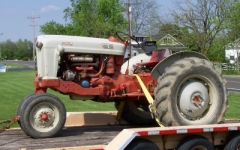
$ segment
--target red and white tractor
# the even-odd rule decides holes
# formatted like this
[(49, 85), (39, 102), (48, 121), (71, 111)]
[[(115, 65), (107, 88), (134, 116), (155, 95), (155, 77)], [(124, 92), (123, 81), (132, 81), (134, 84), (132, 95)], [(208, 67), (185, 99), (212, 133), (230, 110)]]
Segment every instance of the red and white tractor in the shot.
[[(226, 82), (222, 75), (207, 58), (202, 54), (190, 51), (183, 51), (166, 57), (167, 50), (156, 50), (156, 42), (151, 42), (145, 41), (138, 45), (146, 52), (133, 57), (124, 62), (124, 55), (129, 42), (121, 37), (122, 32), (117, 32), (118, 39), (112, 36), (107, 39), (76, 36), (50, 35), (42, 35), (37, 37), (36, 45), (37, 65), (37, 73), (34, 81), (35, 93), (26, 96), (20, 103), (17, 113), (20, 117), (19, 123), (23, 131), (32, 137), (37, 138), (53, 137), (60, 132), (64, 125), (66, 120), (66, 110), (64, 104), (58, 97), (47, 93), (47, 89), (51, 89), (65, 95), (69, 95), (70, 99), (75, 100), (90, 100), (98, 102), (114, 102), (116, 109), (122, 110), (121, 116), (128, 122), (133, 125), (150, 126), (158, 125), (152, 115), (160, 121), (163, 125), (168, 126), (197, 125), (218, 123), (224, 120), (224, 115), (227, 108), (227, 95)], [(149, 109), (149, 103), (140, 83), (136, 76), (140, 78), (147, 90), (154, 99), (152, 107), (153, 110)], [(132, 37), (126, 34), (130, 39), (136, 40)], [(121, 102), (125, 102), (122, 109)]]

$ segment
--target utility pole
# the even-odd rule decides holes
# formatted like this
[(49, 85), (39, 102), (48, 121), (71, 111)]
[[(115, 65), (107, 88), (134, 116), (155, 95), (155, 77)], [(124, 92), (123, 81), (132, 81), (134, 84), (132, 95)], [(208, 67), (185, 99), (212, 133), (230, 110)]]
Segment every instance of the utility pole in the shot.
[[(29, 26), (32, 26), (33, 30), (33, 61), (37, 61), (35, 59), (35, 26), (38, 26), (36, 25), (35, 24), (35, 19), (41, 18), (40, 17), (36, 17), (35, 15), (35, 11), (34, 9), (31, 17), (27, 17), (27, 19), (33, 20), (32, 21), (33, 24)], [(35, 68), (36, 70), (36, 66), (35, 64)]]
[[(0, 61), (2, 61), (2, 57), (1, 48), (1, 41), (0, 43)], [(1, 35), (3, 35), (3, 33), (0, 34)]]
[[(127, 10), (128, 24), (128, 31), (130, 36), (132, 36), (131, 27), (131, 5), (130, 0), (127, 0), (127, 4), (126, 2), (127, 6)], [(129, 49), (130, 55), (130, 59), (132, 54), (132, 50), (131, 41), (132, 39), (130, 38)]]
[(131, 27), (131, 7), (130, 0), (128, 0), (127, 6), (128, 8), (128, 25), (129, 35), (132, 36)]

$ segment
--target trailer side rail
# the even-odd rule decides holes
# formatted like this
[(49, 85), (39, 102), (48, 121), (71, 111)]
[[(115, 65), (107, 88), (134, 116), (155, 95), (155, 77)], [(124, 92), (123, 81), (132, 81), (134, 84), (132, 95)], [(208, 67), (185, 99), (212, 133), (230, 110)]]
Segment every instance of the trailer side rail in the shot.
[(240, 123), (234, 123), (232, 124), (223, 124), (205, 125), (189, 126), (169, 127), (165, 127), (163, 128), (159, 127), (145, 128), (141, 128), (125, 129), (118, 134), (105, 148), (105, 150), (114, 150), (112, 149), (119, 150), (124, 150), (129, 143), (136, 137), (138, 136), (140, 137), (158, 135), (167, 135), (184, 134), (197, 133), (216, 132), (236, 131), (239, 131), (240, 129)]

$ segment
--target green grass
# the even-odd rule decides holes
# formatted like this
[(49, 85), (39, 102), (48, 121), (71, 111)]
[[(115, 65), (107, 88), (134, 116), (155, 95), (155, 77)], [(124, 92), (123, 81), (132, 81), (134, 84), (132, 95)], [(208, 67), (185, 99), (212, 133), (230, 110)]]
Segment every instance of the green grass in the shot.
[(229, 101), (229, 108), (226, 113), (226, 118), (229, 119), (240, 119), (240, 113), (239, 109), (240, 105), (240, 93), (236, 93), (232, 92), (233, 93), (230, 93), (229, 99), (228, 103)]
[[(33, 83), (35, 71), (22, 71), (20, 72), (12, 72), (0, 73), (0, 120), (3, 120), (8, 119), (15, 115), (16, 115), (17, 109), (20, 102), (25, 96), (34, 92), (34, 88)], [(60, 93), (50, 90), (47, 92), (55, 95), (63, 101), (68, 112), (93, 111), (107, 111), (116, 110), (113, 103), (100, 103), (91, 101), (71, 100), (70, 100), (68, 96), (60, 94)]]
[[(29, 94), (33, 93), (34, 91), (33, 83), (35, 71), (22, 71), (20, 72), (12, 72), (0, 73), (0, 120), (3, 120), (8, 119), (16, 114), (17, 109), (20, 102), (23, 98)], [(100, 103), (91, 101), (71, 100), (66, 96), (54, 91), (50, 90), (49, 89), (48, 93), (54, 94), (62, 100), (68, 112), (72, 112), (95, 111), (108, 111), (115, 110), (114, 105), (113, 103)], [(240, 93), (231, 93), (229, 99), (229, 109), (228, 109), (226, 114), (226, 118), (230, 119), (231, 118), (236, 118), (240, 119), (240, 113), (239, 109), (240, 103)]]
[(222, 70), (222, 74), (225, 75), (239, 75), (238, 71), (234, 70), (228, 70), (230, 71)]

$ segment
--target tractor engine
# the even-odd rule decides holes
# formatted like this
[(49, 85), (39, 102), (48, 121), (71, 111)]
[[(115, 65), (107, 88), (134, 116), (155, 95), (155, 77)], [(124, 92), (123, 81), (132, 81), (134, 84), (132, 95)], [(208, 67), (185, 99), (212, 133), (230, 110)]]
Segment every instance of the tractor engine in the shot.
[(76, 36), (50, 35), (42, 35), (37, 37), (36, 48), (37, 60), (38, 76), (44, 79), (59, 79), (59, 77), (67, 81), (83, 82), (82, 86), (86, 87), (88, 86), (87, 82), (88, 78), (97, 76), (103, 72), (103, 66), (105, 62), (108, 69), (104, 70), (107, 74), (111, 74), (114, 72), (111, 68), (113, 64), (113, 56), (123, 57), (125, 52), (125, 45), (117, 41), (113, 36), (108, 39), (95, 38)]
[(72, 81), (80, 85), (85, 88), (94, 87), (98, 86), (96, 85), (91, 84), (91, 79), (97, 77), (101, 75), (113, 75), (115, 71), (114, 65), (114, 61), (113, 56), (95, 55), (86, 55), (74, 54), (76, 55), (70, 54), (65, 54), (60, 58), (59, 68), (56, 76), (66, 81)]
[(119, 82), (117, 78), (112, 79), (113, 76), (119, 76), (124, 57), (125, 51), (126, 46), (115, 38), (111, 37), (108, 39), (94, 38), (75, 36), (51, 35), (42, 35), (38, 36), (36, 44), (37, 64), (37, 78), (35, 79), (35, 83), (36, 93), (46, 92), (47, 88), (50, 88), (56, 91), (60, 91), (64, 94), (69, 95), (71, 99), (76, 99), (83, 100), (94, 99), (100, 96), (103, 100), (110, 95), (112, 89), (116, 88), (119, 84), (117, 83), (123, 83), (130, 79), (122, 78)]

